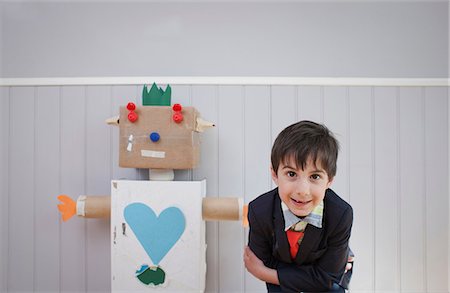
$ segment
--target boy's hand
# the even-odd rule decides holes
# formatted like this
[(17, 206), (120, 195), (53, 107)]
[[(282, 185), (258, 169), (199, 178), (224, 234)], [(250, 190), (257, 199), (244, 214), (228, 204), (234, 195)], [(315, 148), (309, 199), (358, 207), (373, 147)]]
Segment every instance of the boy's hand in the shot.
[(244, 263), (247, 270), (253, 275), (257, 278), (263, 281), (274, 284), (279, 285), (278, 276), (276, 270), (268, 268), (264, 264), (253, 252), (247, 245), (244, 249)]
[(354, 260), (354, 257), (353, 256), (349, 256), (348, 259), (348, 261), (345, 268), (345, 272), (346, 272), (352, 268), (352, 264)]
[(260, 271), (261, 271), (262, 267), (265, 267), (263, 263), (253, 252), (247, 245), (244, 249), (244, 256), (243, 256), (246, 269), (253, 275), (258, 278), (261, 279), (259, 275)]

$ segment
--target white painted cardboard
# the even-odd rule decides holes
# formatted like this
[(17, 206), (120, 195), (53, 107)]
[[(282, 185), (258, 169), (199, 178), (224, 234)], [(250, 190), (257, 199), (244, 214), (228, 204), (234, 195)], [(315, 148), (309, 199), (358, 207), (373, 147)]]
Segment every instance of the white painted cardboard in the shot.
[[(206, 181), (191, 181), (187, 182), (177, 181), (166, 182), (162, 181), (130, 181), (114, 180), (111, 185), (112, 195), (111, 207), (112, 275), (112, 292), (204, 292), (206, 271), (205, 223), (202, 219), (202, 199), (205, 195)], [(152, 209), (157, 217), (166, 209), (174, 206), (183, 212), (185, 219), (185, 229), (180, 238), (160, 261), (159, 265), (165, 272), (165, 283), (156, 287), (152, 284), (148, 285), (141, 282), (136, 276), (136, 272), (143, 265), (153, 266), (152, 260), (143, 247), (127, 222), (124, 213), (125, 208), (132, 203), (143, 203)]]

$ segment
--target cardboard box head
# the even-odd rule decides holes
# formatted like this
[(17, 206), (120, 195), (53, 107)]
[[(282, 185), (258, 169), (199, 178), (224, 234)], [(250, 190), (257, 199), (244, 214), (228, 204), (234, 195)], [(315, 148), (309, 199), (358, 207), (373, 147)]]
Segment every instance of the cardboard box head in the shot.
[[(183, 107), (181, 111), (175, 111), (173, 107), (167, 106), (140, 106), (131, 111), (125, 107), (120, 107), (120, 121), (119, 126), (120, 130), (119, 139), (119, 167), (158, 169), (190, 169), (194, 168), (198, 165), (200, 148), (199, 133), (196, 132), (197, 120), (199, 114), (195, 108), (191, 107)], [(129, 119), (130, 112), (134, 112), (135, 119)]]

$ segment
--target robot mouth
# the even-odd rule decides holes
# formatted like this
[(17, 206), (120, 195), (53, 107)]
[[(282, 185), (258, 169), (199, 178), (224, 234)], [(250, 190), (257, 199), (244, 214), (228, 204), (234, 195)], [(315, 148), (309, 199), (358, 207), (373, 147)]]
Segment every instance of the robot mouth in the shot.
[(166, 157), (166, 153), (162, 151), (146, 150), (141, 150), (141, 155), (142, 157), (157, 158), (164, 158)]

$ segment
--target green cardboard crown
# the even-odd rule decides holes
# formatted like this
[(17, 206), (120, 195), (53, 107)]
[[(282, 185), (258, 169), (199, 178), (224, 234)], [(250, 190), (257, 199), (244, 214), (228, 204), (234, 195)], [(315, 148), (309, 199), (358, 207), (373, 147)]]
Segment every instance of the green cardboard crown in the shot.
[(165, 91), (157, 86), (154, 82), (149, 92), (147, 85), (144, 85), (143, 89), (142, 98), (143, 106), (170, 106), (171, 104), (171, 88), (168, 84)]

